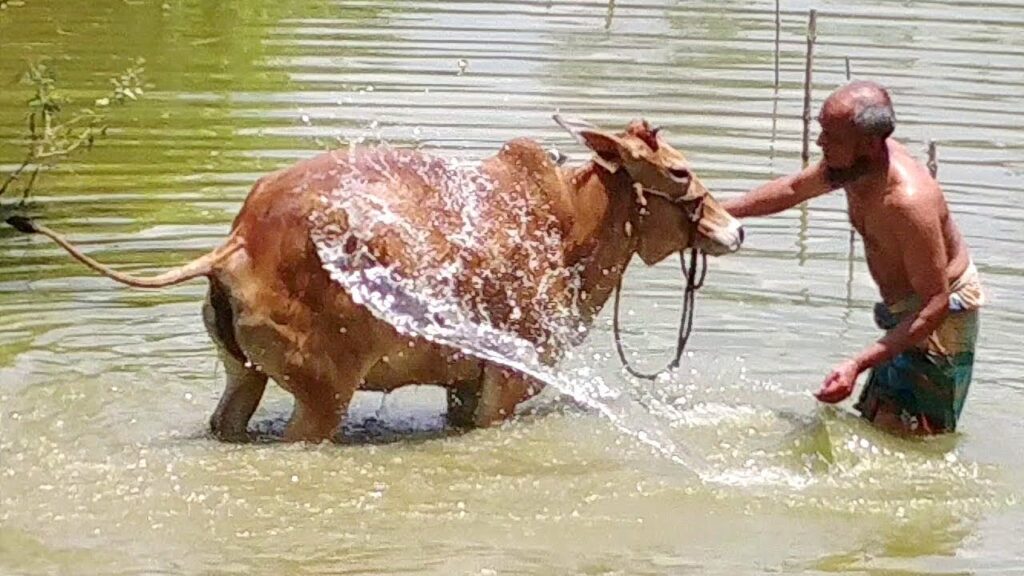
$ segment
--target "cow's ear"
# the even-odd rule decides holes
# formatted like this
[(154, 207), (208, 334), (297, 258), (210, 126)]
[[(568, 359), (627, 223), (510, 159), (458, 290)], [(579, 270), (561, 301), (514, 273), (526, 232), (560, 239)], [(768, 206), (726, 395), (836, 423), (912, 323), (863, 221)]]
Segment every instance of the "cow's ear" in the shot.
[(624, 147), (621, 140), (613, 134), (600, 130), (588, 122), (575, 118), (568, 118), (557, 114), (552, 117), (561, 127), (571, 134), (574, 138), (593, 152), (595, 162), (610, 172), (614, 173), (621, 167)]

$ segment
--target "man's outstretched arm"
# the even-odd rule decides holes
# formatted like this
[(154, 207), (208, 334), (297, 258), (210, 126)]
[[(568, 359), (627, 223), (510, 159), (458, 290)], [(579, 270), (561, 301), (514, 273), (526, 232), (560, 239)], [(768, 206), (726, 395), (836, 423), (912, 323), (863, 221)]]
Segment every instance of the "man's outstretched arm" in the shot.
[(727, 200), (722, 203), (723, 208), (736, 218), (741, 218), (774, 214), (793, 207), (803, 202), (838, 188), (842, 183), (832, 183), (827, 169), (822, 161), (796, 174), (782, 177), (767, 183), (738, 198)]

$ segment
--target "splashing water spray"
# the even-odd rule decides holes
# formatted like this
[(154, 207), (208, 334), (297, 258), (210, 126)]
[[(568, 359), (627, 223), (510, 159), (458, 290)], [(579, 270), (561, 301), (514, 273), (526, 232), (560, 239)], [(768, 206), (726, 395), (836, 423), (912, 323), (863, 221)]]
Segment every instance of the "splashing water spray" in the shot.
[[(340, 188), (323, 195), (310, 217), (312, 238), (324, 269), (356, 302), (403, 335), (420, 338), (526, 374), (606, 417), (617, 429), (707, 482), (733, 484), (757, 480), (715, 471), (705, 459), (684, 449), (650, 420), (656, 413), (679, 420), (685, 418), (678, 408), (650, 397), (642, 405), (594, 375), (557, 372), (545, 362), (543, 355), (571, 348), (585, 333), (576, 307), (580, 291), (579, 269), (564, 267), (561, 232), (551, 216), (529, 203), (533, 201), (517, 194), (503, 194), (494, 181), (475, 165), (418, 154), (405, 155), (384, 146), (360, 153), (358, 170), (353, 152), (338, 161)], [(399, 195), (382, 194), (380, 184), (398, 173), (413, 173), (437, 193), (413, 205)], [(498, 306), (509, 311), (500, 320), (493, 317), (495, 291), (506, 296)], [(494, 253), (494, 238), (503, 238), (512, 252)], [(447, 249), (407, 253), (408, 248), (440, 246)], [(523, 269), (542, 272), (539, 284), (535, 274), (522, 274)], [(799, 484), (807, 479), (791, 478), (782, 481)], [(552, 221), (536, 222), (539, 215)]]

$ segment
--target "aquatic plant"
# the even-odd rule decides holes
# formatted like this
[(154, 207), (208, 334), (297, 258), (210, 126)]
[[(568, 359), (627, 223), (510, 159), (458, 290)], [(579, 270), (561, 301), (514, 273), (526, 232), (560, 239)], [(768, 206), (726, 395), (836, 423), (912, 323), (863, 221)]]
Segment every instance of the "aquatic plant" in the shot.
[(97, 139), (107, 135), (106, 115), (101, 109), (134, 101), (143, 95), (145, 61), (140, 58), (124, 71), (109, 80), (113, 88), (109, 95), (95, 100), (93, 107), (82, 107), (70, 112), (72, 101), (60, 91), (55, 70), (44, 61), (31, 63), (21, 79), (22, 83), (32, 87), (34, 94), (27, 102), (28, 112), (26, 116), (25, 156), (18, 166), (1, 178), (0, 198), (10, 191), (21, 198), (16, 204), (0, 205), (0, 214), (23, 208), (37, 183), (39, 175), (73, 156), (90, 150)]

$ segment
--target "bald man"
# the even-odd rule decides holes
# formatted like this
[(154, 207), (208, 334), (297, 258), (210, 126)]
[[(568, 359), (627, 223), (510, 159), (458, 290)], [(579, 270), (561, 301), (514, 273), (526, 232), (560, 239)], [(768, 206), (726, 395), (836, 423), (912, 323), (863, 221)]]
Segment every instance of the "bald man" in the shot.
[(934, 434), (954, 431), (970, 384), (978, 326), (978, 311), (984, 300), (977, 272), (940, 188), (928, 171), (891, 137), (895, 127), (895, 115), (889, 93), (876, 83), (856, 82), (838, 89), (825, 102), (818, 119), (822, 131), (817, 143), (823, 151), (823, 160), (799, 173), (774, 180), (724, 205), (737, 218), (774, 214), (831, 191), (845, 189), (851, 223), (864, 240), (867, 264), (884, 300), (875, 306), (875, 322), (886, 334), (854, 357), (835, 366), (815, 396), (823, 402), (837, 403), (852, 395), (857, 378), (865, 371), (872, 371), (855, 407), (867, 419), (887, 431), (906, 434)]

